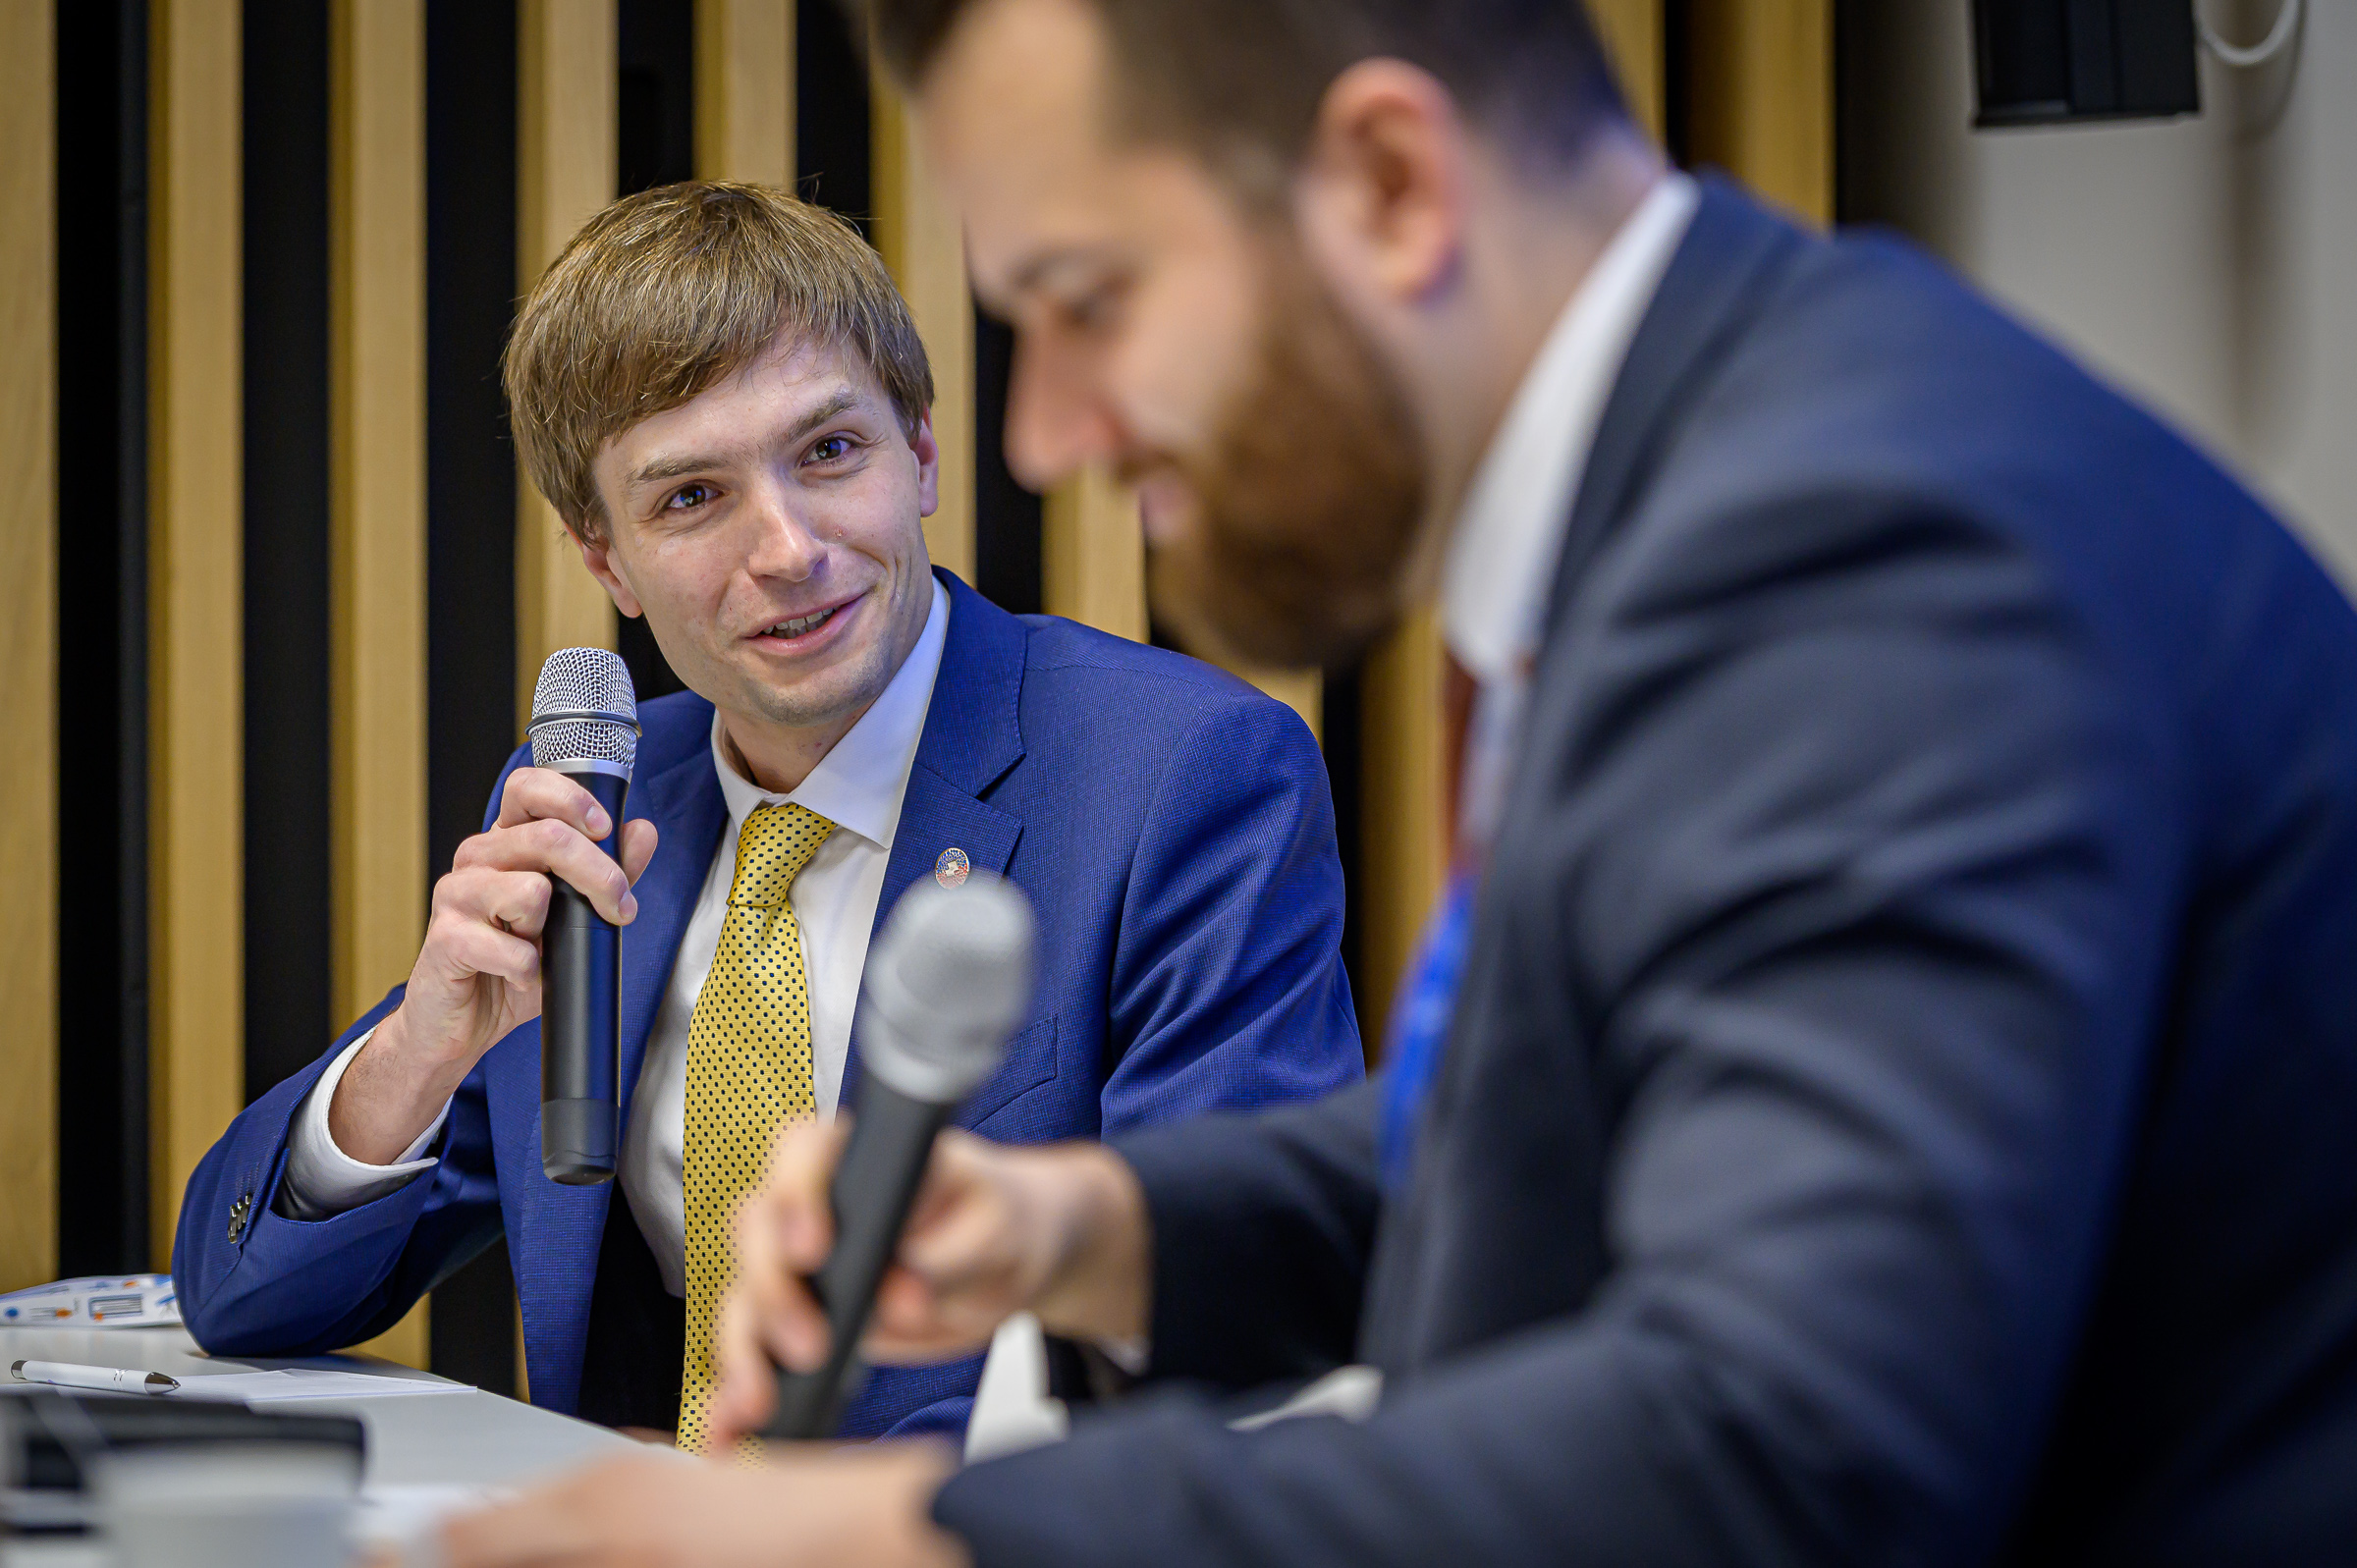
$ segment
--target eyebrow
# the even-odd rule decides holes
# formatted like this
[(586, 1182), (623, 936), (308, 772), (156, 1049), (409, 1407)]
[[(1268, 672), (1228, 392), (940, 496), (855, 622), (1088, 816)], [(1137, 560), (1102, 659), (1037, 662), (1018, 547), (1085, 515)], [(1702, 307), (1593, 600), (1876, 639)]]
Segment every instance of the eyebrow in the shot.
[[(630, 472), (624, 481), (625, 491), (633, 492), (674, 479), (725, 465), (735, 454), (724, 452), (689, 453), (654, 459)], [(781, 439), (789, 446), (799, 441), (820, 426), (856, 407), (866, 401), (858, 391), (848, 387), (840, 388), (794, 422)]]
[(1009, 296), (1018, 296), (1039, 290), (1059, 272), (1102, 271), (1113, 267), (1116, 258), (1102, 245), (1084, 244), (1056, 247), (1028, 258), (1010, 274), (1006, 291)]

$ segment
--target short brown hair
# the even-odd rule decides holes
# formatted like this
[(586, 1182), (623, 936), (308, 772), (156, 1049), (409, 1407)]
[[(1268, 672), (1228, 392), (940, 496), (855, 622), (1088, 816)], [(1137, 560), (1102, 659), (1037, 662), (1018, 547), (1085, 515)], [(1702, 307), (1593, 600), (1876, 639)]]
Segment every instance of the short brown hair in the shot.
[(524, 469), (572, 532), (587, 540), (602, 536), (605, 520), (591, 467), (604, 443), (646, 418), (681, 406), (757, 359), (785, 331), (846, 351), (868, 364), (911, 434), (930, 407), (935, 390), (926, 353), (906, 307), (876, 252), (840, 217), (772, 188), (695, 180), (623, 197), (589, 220), (529, 291), (515, 324), (502, 364), (514, 432)]
[[(1536, 164), (1572, 162), (1600, 127), (1627, 120), (1624, 102), (1582, 0), (1086, 0), (1104, 23), (1121, 79), (1118, 131), (1174, 137), (1253, 190), (1274, 171), (1290, 172), (1304, 153), (1326, 88), (1350, 63), (1381, 55), (1421, 66), (1445, 84), (1471, 118)], [(904, 84), (919, 83), (972, 0), (846, 0), (863, 19), (886, 67)]]

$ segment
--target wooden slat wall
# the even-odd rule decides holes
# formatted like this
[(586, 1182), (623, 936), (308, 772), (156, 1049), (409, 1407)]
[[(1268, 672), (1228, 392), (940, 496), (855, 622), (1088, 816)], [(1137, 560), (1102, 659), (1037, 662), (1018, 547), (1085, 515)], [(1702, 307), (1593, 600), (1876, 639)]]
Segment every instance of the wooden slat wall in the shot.
[(10, 737), (12, 763), (0, 773), (0, 997), (7, 999), (8, 1026), (0, 1035), (0, 1070), (9, 1087), (0, 1100), (0, 1187), (10, 1198), (0, 1209), (0, 1291), (47, 1281), (57, 1272), (57, 853), (56, 617), (55, 195), (53, 7), (50, 0), (0, 0), (0, 451), (12, 456), (0, 477), (0, 733)]
[(792, 189), (795, 173), (795, 0), (695, 0), (695, 167), (699, 178), (748, 182)]
[(1117, 635), (1144, 642), (1149, 631), (1143, 536), (1134, 496), (1099, 467), (1067, 478), (1044, 498), (1042, 512), (1042, 606), (1050, 614), (1062, 616)]
[(1353, 976), (1362, 1039), (1371, 1064), (1380, 1059), (1391, 1003), (1424, 924), (1440, 894), (1447, 869), (1446, 777), (1442, 692), (1444, 650), (1436, 612), (1426, 607), (1393, 634), (1369, 657), (1361, 676), (1361, 836), (1359, 859), (1359, 972)]
[[(527, 290), (587, 218), (614, 199), (617, 156), (617, 48), (615, 0), (518, 0), (520, 85), (518, 107), (519, 291)], [(565, 646), (616, 646), (616, 618), (612, 602), (583, 567), (553, 511), (520, 475), (517, 547), (518, 724), (528, 718), (532, 687), (546, 654)]]
[(907, 302), (930, 358), (937, 391), (932, 423), (940, 454), (938, 510), (924, 524), (930, 559), (971, 583), (975, 576), (974, 352), (972, 304), (965, 274), (961, 229), (956, 216), (936, 194), (917, 146), (909, 110), (900, 92), (879, 73), (871, 78), (871, 193), (875, 243)]
[[(1635, 117), (1657, 137), (1664, 135), (1666, 119), (1665, 29), (1664, 0), (1587, 0), (1591, 15), (1614, 60), (1622, 90)], [(1739, 8), (1753, 0), (1728, 0)]]
[(238, 0), (153, 0), (151, 8), (149, 420), (151, 1177), (154, 1263), (168, 1263), (182, 1190), (194, 1165), (243, 1105), (242, 885), (241, 210), (241, 27)]
[[(336, 1019), (356, 1017), (408, 974), (421, 940), (426, 890), (424, 301), (424, 23), (422, 7), (394, 0), (335, 0), (330, 22), (331, 511), (330, 522), (332, 995)], [(422, 1301), (398, 1325), (363, 1348), (422, 1368), (427, 1360), (427, 1305)]]
[(1765, 197), (1815, 223), (1831, 224), (1834, 204), (1834, 0), (1688, 0), (1688, 150), (1694, 163), (1719, 165)]
[[(1361, 1028), (1371, 1062), (1379, 1058), (1394, 995), (1442, 888), (1447, 868), (1446, 776), (1441, 696), (1444, 648), (1436, 617), (1425, 610), (1388, 639), (1369, 660), (1361, 679), (1360, 973), (1355, 977)], [(1663, 0), (1589, 0), (1591, 13), (1616, 62), (1620, 81), (1634, 113), (1657, 136), (1663, 131), (1665, 107)]]

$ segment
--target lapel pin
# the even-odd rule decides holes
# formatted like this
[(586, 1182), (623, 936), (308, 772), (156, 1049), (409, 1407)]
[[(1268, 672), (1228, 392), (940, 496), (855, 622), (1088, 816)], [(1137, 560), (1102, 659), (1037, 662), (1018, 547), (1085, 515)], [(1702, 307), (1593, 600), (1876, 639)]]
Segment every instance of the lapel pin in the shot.
[(954, 846), (944, 850), (937, 860), (934, 869), (935, 881), (945, 889), (957, 889), (966, 881), (970, 868), (969, 858), (961, 848)]

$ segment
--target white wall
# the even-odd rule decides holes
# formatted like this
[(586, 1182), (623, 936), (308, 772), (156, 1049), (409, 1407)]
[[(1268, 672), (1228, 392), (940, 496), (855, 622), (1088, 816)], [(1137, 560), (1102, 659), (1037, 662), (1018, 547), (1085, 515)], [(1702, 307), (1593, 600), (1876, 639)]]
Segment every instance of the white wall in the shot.
[[(1973, 133), (1969, 0), (1849, 0), (1842, 17), (1840, 128), (1844, 217), (1890, 223), (1907, 231), (2194, 436), (2272, 500), (2353, 588), (2357, 588), (2357, 0), (2313, 0), (2291, 56), (2244, 73), (2202, 59), (2203, 115), (2182, 121)], [(2261, 36), (2281, 0), (2199, 0), (2225, 35), (2245, 41)]]

